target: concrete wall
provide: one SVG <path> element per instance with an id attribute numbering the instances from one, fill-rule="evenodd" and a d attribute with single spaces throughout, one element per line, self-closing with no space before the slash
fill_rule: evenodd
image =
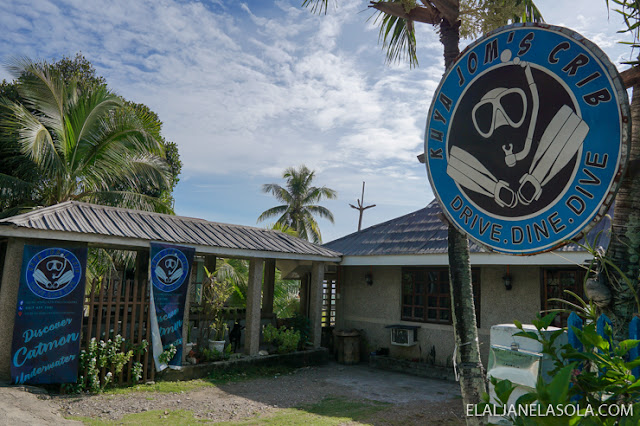
<path id="1" fill-rule="evenodd" d="M 453 330 L 451 325 L 401 321 L 401 266 L 351 266 L 342 268 L 336 312 L 336 329 L 355 329 L 362 330 L 366 344 L 363 348 L 367 353 L 380 348 L 388 348 L 392 357 L 411 359 L 429 360 L 435 350 L 435 364 L 445 366 L 450 365 L 454 346 Z M 481 267 L 481 298 L 480 317 L 481 325 L 479 332 L 481 354 L 486 367 L 489 349 L 489 333 L 492 325 L 502 323 L 510 323 L 516 319 L 528 324 L 540 310 L 540 287 L 541 267 L 510 267 L 513 284 L 512 290 L 505 290 L 502 278 L 506 271 L 506 267 L 500 266 Z M 391 345 L 390 340 L 391 331 L 384 326 L 393 324 L 416 325 L 420 327 L 418 331 L 418 345 L 407 347 Z M 373 275 L 373 285 L 369 286 L 365 282 L 365 276 L 368 272 Z"/>

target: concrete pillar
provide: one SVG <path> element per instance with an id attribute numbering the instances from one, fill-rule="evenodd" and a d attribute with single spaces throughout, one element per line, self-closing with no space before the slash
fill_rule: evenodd
<path id="1" fill-rule="evenodd" d="M 324 263 L 320 262 L 313 262 L 309 286 L 309 311 L 308 315 L 311 322 L 313 347 L 316 348 L 320 347 L 321 342 L 322 322 L 322 297 L 324 273 Z"/>
<path id="2" fill-rule="evenodd" d="M 261 259 L 251 259 L 249 263 L 249 273 L 248 280 L 246 322 L 245 327 L 245 353 L 248 355 L 257 355 L 259 350 L 261 310 L 261 293 L 263 273 L 263 267 L 264 261 Z"/>
<path id="3" fill-rule="evenodd" d="M 337 269 L 336 288 L 336 316 L 335 329 L 337 330 L 345 328 L 345 321 L 344 316 L 345 316 L 343 303 L 342 294 L 344 290 L 345 274 L 345 268 L 339 265 Z"/>
<path id="4" fill-rule="evenodd" d="M 300 314 L 303 316 L 309 316 L 308 314 L 309 296 L 308 298 L 309 290 L 309 274 L 305 273 L 300 280 Z"/>
<path id="5" fill-rule="evenodd" d="M 268 259 L 265 261 L 264 276 L 263 294 L 262 301 L 262 310 L 264 316 L 273 315 L 274 291 L 275 281 L 276 267 L 276 263 L 275 259 Z"/>
<path id="6" fill-rule="evenodd" d="M 26 241 L 22 239 L 10 238 L 8 241 L 4 265 L 0 287 L 0 324 L 3 324 L 0 328 L 0 380 L 11 380 L 10 367 L 10 362 L 12 342 L 16 308 L 24 245 Z"/>

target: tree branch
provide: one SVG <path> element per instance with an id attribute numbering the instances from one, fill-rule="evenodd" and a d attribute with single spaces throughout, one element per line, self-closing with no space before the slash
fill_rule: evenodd
<path id="1" fill-rule="evenodd" d="M 640 67 L 636 66 L 628 69 L 620 73 L 624 84 L 625 88 L 629 88 L 634 86 L 635 84 L 640 83 Z"/>

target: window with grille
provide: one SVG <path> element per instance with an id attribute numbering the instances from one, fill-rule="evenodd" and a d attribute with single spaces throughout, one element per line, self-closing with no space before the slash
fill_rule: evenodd
<path id="1" fill-rule="evenodd" d="M 335 326 L 336 312 L 336 277 L 331 274 L 326 274 L 323 283 L 322 310 L 322 326 L 325 327 Z"/>
<path id="2" fill-rule="evenodd" d="M 545 311 L 556 309 L 565 309 L 569 306 L 558 301 L 550 300 L 556 298 L 566 300 L 573 303 L 578 302 L 575 298 L 564 291 L 569 290 L 584 300 L 584 285 L 585 271 L 581 269 L 545 269 L 543 277 L 542 302 Z M 569 314 L 568 312 L 560 312 L 556 317 L 552 325 L 559 327 L 566 327 Z"/>
<path id="3" fill-rule="evenodd" d="M 452 324 L 451 303 L 449 284 L 449 273 L 447 268 L 408 268 L 402 268 L 402 297 L 401 320 L 447 324 Z M 480 299 L 480 275 L 479 270 L 472 270 L 472 279 L 477 321 L 479 327 L 480 307 L 479 303 Z"/>

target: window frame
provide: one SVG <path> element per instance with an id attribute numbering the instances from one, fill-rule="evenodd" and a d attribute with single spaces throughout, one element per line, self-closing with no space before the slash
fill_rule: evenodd
<path id="1" fill-rule="evenodd" d="M 446 325 L 452 325 L 452 314 L 448 267 L 413 267 L 401 267 L 401 281 L 400 320 L 404 321 Z M 472 281 L 476 314 L 477 327 L 480 327 L 480 288 L 481 272 L 480 268 L 472 268 Z M 412 278 L 411 292 L 405 291 L 408 277 Z M 437 280 L 429 279 L 437 273 Z M 446 292 L 441 291 L 446 287 Z M 430 317 L 430 313 L 436 314 Z M 443 316 L 443 312 L 448 313 Z M 436 291 L 429 291 L 431 289 Z"/>
<path id="2" fill-rule="evenodd" d="M 574 303 L 578 301 L 570 295 L 563 292 L 567 289 L 575 293 L 584 300 L 585 299 L 584 290 L 584 283 L 586 272 L 584 269 L 578 267 L 574 268 L 561 268 L 543 268 L 541 276 L 541 301 L 542 311 L 546 312 L 553 309 L 566 309 L 567 305 L 556 302 L 549 302 L 549 298 L 558 298 L 567 300 Z M 552 325 L 558 327 L 566 327 L 569 313 L 563 312 L 559 312 Z M 570 274 L 575 274 L 574 282 L 571 286 L 563 284 L 563 274 Z M 550 281 L 557 279 L 557 289 L 551 292 Z"/>

